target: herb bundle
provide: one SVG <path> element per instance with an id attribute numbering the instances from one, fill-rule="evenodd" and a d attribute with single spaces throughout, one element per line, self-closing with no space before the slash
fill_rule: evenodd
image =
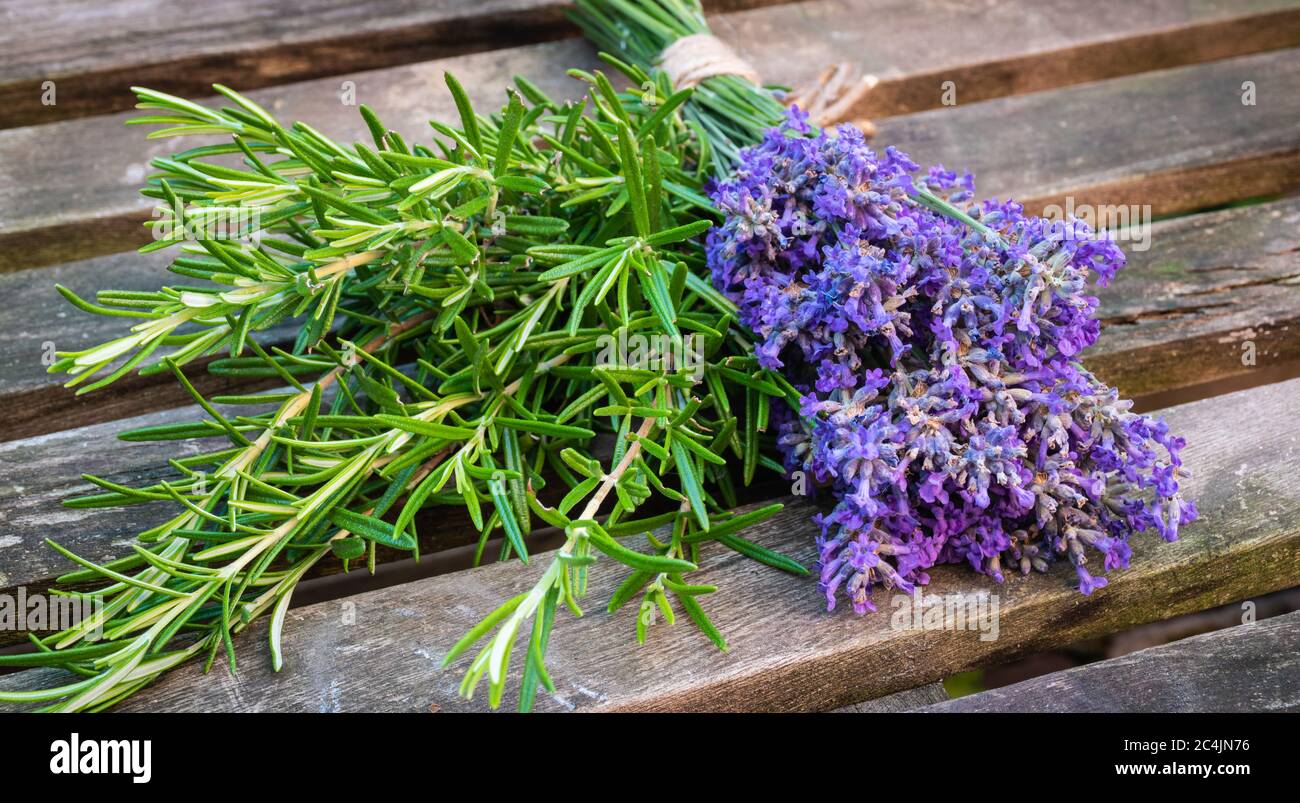
<path id="1" fill-rule="evenodd" d="M 464 508 L 480 534 L 480 555 L 494 530 L 504 535 L 500 558 L 530 560 L 525 539 L 536 522 L 562 529 L 566 537 L 531 591 L 504 603 L 449 652 L 447 663 L 488 635 L 465 675 L 466 696 L 486 677 L 493 706 L 502 698 L 511 649 L 525 627 L 523 710 L 549 681 L 543 658 L 558 606 L 578 612 L 589 566 L 603 553 L 631 570 L 609 605 L 611 611 L 637 596 L 672 620 L 672 600 L 719 647 L 726 645 L 697 598 L 715 589 L 689 582 L 702 546 L 712 541 L 780 569 L 805 574 L 805 568 L 736 534 L 780 509 L 780 504 L 736 516 L 736 481 L 749 482 L 759 466 L 781 467 L 758 452 L 772 398 L 796 398 L 785 379 L 758 366 L 730 302 L 707 283 L 699 235 L 711 226 L 690 130 L 677 113 L 689 90 L 646 106 L 641 96 L 621 96 L 596 72 L 587 101 L 558 105 L 522 79 L 499 116 L 478 116 L 454 78 L 446 79 L 462 115 L 459 128 L 433 121 L 433 147 L 408 143 L 363 108 L 373 142 L 340 145 L 301 122 L 286 128 L 244 96 L 218 86 L 233 105 L 216 110 L 142 88 L 140 123 L 165 125 L 151 137 L 222 133 L 230 140 L 158 160 L 145 193 L 167 204 L 166 235 L 150 248 L 180 246 L 171 271 L 194 282 L 147 293 L 104 291 L 92 302 L 63 293 L 86 312 L 138 319 L 128 335 L 60 358 L 55 367 L 84 392 L 134 371 L 172 371 L 208 416 L 201 421 L 122 433 L 130 441 L 219 436 L 228 446 L 171 463 L 177 478 L 137 489 L 88 476 L 103 492 L 69 502 L 82 508 L 168 501 L 181 507 L 177 516 L 141 534 L 131 556 L 100 565 L 55 547 L 85 568 L 60 581 L 108 583 L 89 592 L 106 600 L 103 613 L 35 643 L 39 652 L 0 659 L 8 665 L 60 666 L 83 677 L 66 685 L 0 697 L 62 710 L 98 710 L 113 704 L 194 655 L 236 663 L 232 636 L 266 612 L 276 669 L 282 624 L 297 582 L 321 559 L 375 562 L 379 548 L 418 553 L 417 512 L 436 504 Z M 184 365 L 222 352 L 209 371 L 283 379 L 284 391 L 206 399 L 187 380 Z M 212 222 L 228 206 L 257 211 L 240 242 L 214 236 Z M 300 322 L 292 347 L 265 346 L 253 335 L 289 321 Z M 653 345 L 649 359 L 610 358 L 609 345 L 635 336 Z M 644 550 L 624 543 L 640 533 L 649 537 Z"/>
<path id="2" fill-rule="evenodd" d="M 709 234 L 709 264 L 714 284 L 738 305 L 740 321 L 755 333 L 759 365 L 794 376 L 802 397 L 793 410 L 779 405 L 780 444 L 789 470 L 804 470 L 830 486 L 837 503 L 820 521 L 820 584 L 831 608 L 842 591 L 860 614 L 873 609 L 869 592 L 878 584 L 910 593 L 936 562 L 963 562 L 1001 582 L 1004 564 L 1028 573 L 1068 555 L 1085 595 L 1107 583 L 1087 570 L 1089 551 L 1101 557 L 1106 570 L 1128 566 L 1132 533 L 1154 528 L 1168 541 L 1197 516 L 1194 503 L 1179 494 L 1181 440 L 1163 422 L 1139 415 L 1076 360 L 1097 337 L 1096 299 L 1084 293 L 1092 272 L 1106 283 L 1125 262 L 1121 250 L 1077 220 L 1052 222 L 1026 215 L 1015 202 L 973 202 L 974 180 L 936 167 L 914 180 L 918 166 L 892 147 L 879 157 L 851 125 L 819 132 L 799 109 L 765 121 L 745 112 L 763 107 L 769 92 L 740 76 L 715 77 L 716 92 L 697 92 L 687 113 L 714 134 L 735 133 L 729 148 L 712 141 L 717 179 L 710 193 L 725 221 Z M 580 0 L 574 17 L 593 40 L 645 71 L 679 38 L 708 33 L 696 3 L 686 0 Z M 725 106 L 699 100 L 725 96 Z"/>
<path id="3" fill-rule="evenodd" d="M 995 235 L 990 237 L 910 201 L 916 165 L 892 148 L 879 158 L 851 125 L 809 139 L 803 120 L 793 114 L 786 130 L 773 129 L 761 144 L 742 152 L 741 168 L 713 191 L 727 222 L 709 236 L 709 260 L 715 284 L 739 305 L 740 319 L 760 336 L 759 363 L 767 368 L 790 370 L 803 394 L 796 415 L 779 410 L 786 465 L 830 484 L 838 504 L 821 518 L 820 581 L 830 608 L 842 591 L 859 613 L 874 609 L 870 590 L 879 584 L 909 593 L 934 564 L 961 562 L 1002 582 L 1004 567 L 1046 571 L 1051 561 L 1069 556 L 1084 595 L 1107 584 L 1088 570 L 1090 552 L 1102 558 L 1105 570 L 1128 567 L 1130 534 L 1153 528 L 1170 541 L 1197 513 L 1179 494 L 1181 440 L 1162 422 L 1140 415 L 1076 361 L 1099 333 L 1095 298 L 1084 294 L 1091 273 L 1106 281 L 1125 263 L 1115 243 L 1094 237 L 1082 221 L 1060 223 L 1029 216 L 1015 202 L 972 203 L 974 180 L 934 168 L 918 182 L 960 204 Z"/>

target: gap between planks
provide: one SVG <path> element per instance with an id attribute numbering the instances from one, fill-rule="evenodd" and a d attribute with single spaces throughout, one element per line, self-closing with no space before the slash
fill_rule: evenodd
<path id="1" fill-rule="evenodd" d="M 1064 713 L 1081 711 L 1151 713 L 1247 713 L 1300 711 L 1300 610 L 1253 623 L 1241 624 L 1110 659 L 1034 678 L 1011 685 L 924 707 L 926 713 L 978 713 L 999 712 Z"/>
<path id="2" fill-rule="evenodd" d="M 647 645 L 635 646 L 631 609 L 607 616 L 600 609 L 623 573 L 604 560 L 594 566 L 586 618 L 559 617 L 547 661 L 558 693 L 539 696 L 540 710 L 716 710 L 757 711 L 826 710 L 926 684 L 960 670 L 982 666 L 1300 583 L 1300 494 L 1292 480 L 1300 468 L 1300 434 L 1293 424 L 1300 379 L 1169 409 L 1165 415 L 1172 429 L 1187 438 L 1186 464 L 1195 473 L 1185 488 L 1201 509 L 1201 518 L 1175 543 L 1164 543 L 1152 532 L 1135 537 L 1132 569 L 1109 573 L 1110 585 L 1085 598 L 1073 588 L 1069 568 L 1058 564 L 1048 575 L 1015 576 L 1001 586 L 960 566 L 938 568 L 926 593 L 999 597 L 998 639 L 983 641 L 977 631 L 924 632 L 890 627 L 894 608 L 883 591 L 876 597 L 881 613 L 861 618 L 843 610 L 827 614 L 813 580 L 785 575 L 714 547 L 694 581 L 716 584 L 722 590 L 704 606 L 729 640 L 730 651 L 720 655 L 688 623 L 652 629 Z M 438 577 L 291 611 L 284 630 L 285 671 L 271 673 L 263 621 L 239 638 L 241 671 L 235 677 L 220 669 L 205 677 L 194 665 L 179 669 L 123 706 L 124 710 L 448 711 L 484 709 L 483 700 L 463 701 L 455 694 L 466 658 L 446 672 L 436 669 L 447 648 L 500 601 L 530 587 L 540 569 L 510 562 Z M 800 499 L 747 535 L 808 563 L 814 558 L 812 506 Z M 0 687 L 17 688 L 54 680 L 54 672 L 41 669 L 0 678 Z"/>
<path id="3" fill-rule="evenodd" d="M 1206 206 L 1205 193 L 1229 193 L 1232 199 L 1265 194 L 1295 169 L 1295 66 L 1282 62 L 1233 61 L 1248 74 L 1194 73 L 1173 84 L 1118 83 L 1104 113 L 1074 121 L 1061 116 L 1056 98 L 979 113 L 976 100 L 1254 52 L 1300 44 L 1300 4 L 1293 0 L 1267 0 L 1244 10 L 1228 2 L 1188 3 L 1169 0 L 1137 7 L 1125 0 L 1106 0 L 1105 9 L 1068 0 L 1040 3 L 1023 0 L 990 6 L 926 1 L 817 0 L 716 16 L 716 32 L 736 46 L 768 80 L 795 84 L 813 78 L 826 63 L 847 60 L 883 77 L 873 97 L 887 98 L 878 110 L 867 99 L 854 114 L 891 114 L 940 106 L 946 80 L 955 83 L 957 106 L 938 110 L 956 141 L 932 149 L 926 138 L 913 141 L 906 124 L 882 126 L 882 141 L 895 142 L 927 162 L 939 157 L 981 173 L 998 164 L 995 143 L 1010 134 L 1008 110 L 1039 127 L 1028 143 L 1003 153 L 1002 164 L 1047 150 L 1051 158 L 1023 197 L 1049 203 L 1065 165 L 1110 151 L 1116 130 L 1123 131 L 1130 165 L 1149 165 L 1147 197 L 1158 191 L 1168 197 L 1150 200 L 1161 214 Z M 145 142 L 140 131 L 123 128 L 120 114 L 0 131 L 0 271 L 19 270 L 129 249 L 142 244 L 152 202 L 137 195 L 151 159 L 176 149 L 166 141 Z M 253 92 L 252 96 L 278 116 L 309 121 L 346 142 L 365 134 L 355 109 L 340 104 L 340 86 L 345 79 L 354 82 L 357 102 L 371 105 L 393 129 L 423 140 L 427 118 L 454 119 L 454 110 L 441 81 L 443 70 L 454 70 L 478 103 L 497 104 L 512 75 L 524 74 L 558 98 L 573 97 L 581 86 L 564 76 L 563 67 L 597 67 L 594 52 L 585 42 L 569 40 L 334 77 Z M 1256 80 L 1261 101 L 1248 119 L 1233 113 L 1242 79 Z M 1234 169 L 1221 174 L 1208 172 L 1224 155 L 1207 152 L 1201 140 L 1227 134 Z M 1189 130 L 1176 119 L 1206 105 L 1219 126 Z M 1134 185 L 1090 183 L 1111 204 L 1133 193 Z M 887 100 L 891 87 L 906 88 L 907 103 Z M 1170 99 L 1144 98 L 1143 91 L 1167 91 Z M 69 162 L 69 154 L 95 153 L 95 159 Z M 1197 189 L 1214 177 L 1224 189 Z"/>

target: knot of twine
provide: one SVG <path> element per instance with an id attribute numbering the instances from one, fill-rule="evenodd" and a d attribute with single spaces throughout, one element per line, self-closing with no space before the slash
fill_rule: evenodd
<path id="1" fill-rule="evenodd" d="M 729 45 L 711 34 L 694 34 L 676 40 L 661 53 L 660 64 L 675 89 L 692 87 L 713 76 L 733 75 L 746 79 L 756 85 L 762 85 L 757 71 Z M 821 128 L 844 120 L 859 102 L 880 81 L 873 75 L 863 75 L 848 62 L 828 67 L 814 80 L 784 95 L 780 100 L 787 106 L 797 104 Z M 869 119 L 854 120 L 868 138 L 876 133 L 876 129 Z"/>
<path id="2" fill-rule="evenodd" d="M 721 75 L 734 75 L 747 79 L 756 85 L 762 85 L 756 70 L 727 44 L 711 34 L 694 34 L 676 40 L 661 53 L 661 65 L 675 89 L 682 89 L 694 86 L 708 78 Z"/>

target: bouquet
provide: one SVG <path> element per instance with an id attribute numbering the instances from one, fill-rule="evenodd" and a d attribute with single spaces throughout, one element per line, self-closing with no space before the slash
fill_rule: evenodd
<path id="1" fill-rule="evenodd" d="M 1130 534 L 1152 526 L 1171 539 L 1196 510 L 1178 496 L 1180 440 L 1124 403 L 1076 362 L 1098 333 L 1085 287 L 1090 271 L 1108 279 L 1123 256 L 1080 224 L 1049 225 L 1010 203 L 973 203 L 971 178 L 918 167 L 892 148 L 878 157 L 852 127 L 818 130 L 711 35 L 695 1 L 581 0 L 575 17 L 634 88 L 620 92 L 603 72 L 570 72 L 589 87 L 584 101 L 560 104 L 520 77 L 499 114 L 479 115 L 449 74 L 459 125 L 433 121 L 430 143 L 410 142 L 362 107 L 370 142 L 337 143 L 303 122 L 286 126 L 241 94 L 217 86 L 230 105 L 215 109 L 146 89 L 136 89 L 152 138 L 220 134 L 224 142 L 159 158 L 144 193 L 161 204 L 154 248 L 178 249 L 169 270 L 186 281 L 150 292 L 101 291 L 92 302 L 60 289 L 81 311 L 136 321 L 119 339 L 61 356 L 53 368 L 86 393 L 133 372 L 171 372 L 206 414 L 201 420 L 121 433 L 129 441 L 219 437 L 219 448 L 170 462 L 174 478 L 139 488 L 87 476 L 102 492 L 68 502 L 85 507 L 171 502 L 180 512 L 142 534 L 130 555 L 102 565 L 57 548 L 83 568 L 60 579 L 105 599 L 102 612 L 0 664 L 71 669 L 68 684 L 0 697 L 53 710 L 103 710 L 193 657 L 236 667 L 234 636 L 264 614 L 277 670 L 281 629 L 297 583 L 321 560 L 375 564 L 380 552 L 419 554 L 419 513 L 441 505 L 464 510 L 479 536 L 479 558 L 499 532 L 499 558 L 539 563 L 535 585 L 501 604 L 447 653 L 444 666 L 470 654 L 461 691 L 468 696 L 486 679 L 490 705 L 500 704 L 517 645 L 523 711 L 550 682 L 544 658 L 561 607 L 580 616 L 588 569 L 601 556 L 627 569 L 607 606 L 685 615 L 716 646 L 726 647 L 703 602 L 717 589 L 691 581 L 702 549 L 731 549 L 776 570 L 805 575 L 807 568 L 739 534 L 781 507 L 733 512 L 759 469 L 808 471 L 830 491 L 835 507 L 821 517 L 820 582 L 830 605 L 844 592 L 861 613 L 878 585 L 909 591 L 934 563 L 960 561 L 1000 579 L 1004 566 L 1041 569 L 1068 555 L 1086 593 L 1106 582 L 1083 568 L 1092 553 L 1109 569 L 1127 564 Z M 275 392 L 204 398 L 186 376 L 201 358 L 212 373 L 279 379 Z M 530 530 L 545 525 L 564 532 L 564 546 L 547 556 L 528 553 Z M 253 213 L 235 240 L 217 231 L 228 210 Z M 270 328 L 296 323 L 292 343 L 266 340 Z"/>
<path id="2" fill-rule="evenodd" d="M 742 149 L 719 147 L 710 194 L 725 222 L 707 235 L 711 281 L 738 306 L 740 322 L 754 333 L 760 366 L 795 376 L 800 401 L 775 411 L 786 468 L 807 472 L 830 488 L 836 505 L 820 518 L 820 583 L 831 609 L 842 592 L 859 614 L 874 610 L 870 591 L 879 585 L 910 593 L 935 563 L 963 562 L 1001 582 L 1004 566 L 1044 571 L 1058 558 L 1069 557 L 1084 595 L 1107 584 L 1088 570 L 1090 553 L 1108 570 L 1128 567 L 1132 533 L 1154 528 L 1168 541 L 1197 516 L 1194 504 L 1179 495 L 1181 440 L 1161 421 L 1139 415 L 1077 361 L 1097 337 L 1096 299 L 1085 294 L 1092 274 L 1105 284 L 1125 262 L 1121 250 L 1077 220 L 1053 222 L 1027 215 L 1014 201 L 974 203 L 974 178 L 933 167 L 922 176 L 907 155 L 891 147 L 878 156 L 852 125 L 818 131 L 796 104 L 779 121 L 760 117 L 768 93 L 717 56 L 731 74 L 706 78 L 693 97 L 695 119 L 716 134 L 728 119 Z M 673 0 L 632 5 L 623 0 L 580 0 L 576 19 L 595 41 L 642 65 L 653 52 L 664 65 L 688 39 L 697 50 L 714 47 L 697 6 Z"/>

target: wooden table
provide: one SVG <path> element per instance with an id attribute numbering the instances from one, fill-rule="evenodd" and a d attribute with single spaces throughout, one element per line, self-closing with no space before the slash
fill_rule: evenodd
<path id="1" fill-rule="evenodd" d="M 702 579 L 725 588 L 709 611 L 732 645 L 724 655 L 688 627 L 656 629 L 645 647 L 633 648 L 631 612 L 561 619 L 551 643 L 549 667 L 559 691 L 537 702 L 545 710 L 876 710 L 920 707 L 938 698 L 930 684 L 954 673 L 1300 584 L 1300 370 L 1300 164 L 1300 1 L 1127 0 L 952 3 L 941 0 L 730 0 L 709 4 L 715 29 L 771 80 L 794 85 L 831 62 L 849 60 L 882 79 L 852 115 L 876 120 L 879 145 L 896 144 L 918 161 L 975 171 L 982 196 L 1015 197 L 1036 213 L 1049 205 L 1133 205 L 1154 218 L 1147 251 L 1130 251 L 1130 266 L 1100 296 L 1103 334 L 1085 362 L 1125 394 L 1149 400 L 1199 398 L 1161 411 L 1188 442 L 1189 492 L 1203 515 L 1175 545 L 1139 536 L 1132 569 L 1111 574 L 1109 587 L 1084 598 L 1061 569 L 997 585 L 960 567 L 935 571 L 932 591 L 1001 595 L 1000 638 L 981 642 L 976 632 L 893 630 L 888 617 L 825 613 L 812 581 L 783 575 L 728 553 L 707 555 Z M 121 428 L 190 418 L 179 390 L 165 379 L 132 379 L 77 399 L 43 371 L 42 353 L 103 340 L 118 324 L 77 314 L 52 290 L 56 280 L 85 295 L 103 286 L 153 288 L 167 263 L 165 254 L 137 255 L 152 202 L 137 195 L 151 159 L 173 148 L 122 126 L 133 82 L 201 96 L 213 80 L 243 89 L 284 119 L 301 119 L 347 142 L 362 134 L 362 120 L 338 97 L 345 81 L 396 130 L 419 137 L 428 118 L 454 119 L 440 73 L 453 70 L 477 100 L 498 101 L 511 74 L 524 74 L 558 98 L 582 92 L 562 69 L 595 64 L 594 52 L 565 24 L 554 0 L 305 1 L 228 0 L 218 3 L 132 2 L 61 0 L 41 5 L 7 2 L 0 66 L 0 489 L 0 593 L 39 592 L 70 565 L 42 544 L 48 536 L 93 559 L 122 555 L 130 536 L 167 515 L 165 509 L 69 510 L 58 500 L 89 489 L 82 472 L 128 483 L 163 475 L 165 459 L 198 443 L 126 444 L 113 437 Z M 436 668 L 450 644 L 500 600 L 533 584 L 535 570 L 514 562 L 467 569 L 475 533 L 461 517 L 422 529 L 424 561 L 417 566 L 392 552 L 375 576 L 315 576 L 303 583 L 284 629 L 285 671 L 271 673 L 263 623 L 239 637 L 240 674 L 185 666 L 121 707 L 130 710 L 480 710 L 455 696 L 460 674 Z M 1294 614 L 1111 661 L 939 706 L 956 710 L 1300 708 L 1295 652 L 1300 622 Z M 814 558 L 809 503 L 792 501 L 751 537 L 808 562 Z M 1258 655 L 1264 696 L 1230 695 L 1214 666 L 1240 654 Z M 1149 678 L 1141 693 L 1084 694 L 1138 676 Z M 601 563 L 591 577 L 593 600 L 617 580 Z M 3 688 L 39 683 L 43 670 L 0 676 Z M 201 390 L 233 389 L 231 381 L 206 376 Z M 39 103 L 47 81 L 54 81 L 56 104 Z M 1195 676 L 1197 689 L 1163 680 Z M 24 636 L 0 631 L 0 646 Z M 943 104 L 949 81 L 957 103 Z"/>

